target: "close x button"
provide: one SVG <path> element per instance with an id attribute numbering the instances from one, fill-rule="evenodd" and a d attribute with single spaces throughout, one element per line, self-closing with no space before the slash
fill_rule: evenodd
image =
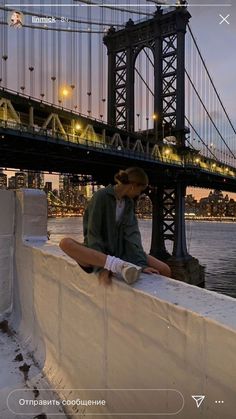
<path id="1" fill-rule="evenodd" d="M 219 14 L 219 16 L 221 19 L 221 21 L 219 23 L 220 25 L 224 23 L 229 25 L 230 23 L 228 19 L 230 18 L 230 14 L 229 14 L 225 16 L 224 16 L 221 14 Z"/>

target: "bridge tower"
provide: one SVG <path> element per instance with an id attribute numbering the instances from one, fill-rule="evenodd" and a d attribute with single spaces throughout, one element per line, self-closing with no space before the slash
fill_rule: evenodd
<path id="1" fill-rule="evenodd" d="M 179 149 L 185 149 L 185 136 L 187 132 L 185 125 L 185 36 L 187 24 L 191 16 L 188 11 L 184 1 L 181 1 L 182 5 L 166 13 L 158 6 L 152 18 L 135 24 L 130 18 L 123 30 L 117 30 L 112 26 L 104 38 L 108 56 L 108 123 L 112 125 L 130 132 L 134 132 L 134 102 L 135 66 L 136 58 L 144 48 L 148 48 L 152 51 L 154 59 L 154 113 L 157 117 L 154 122 L 154 132 L 161 132 L 163 126 L 171 126 L 171 132 L 176 138 L 176 144 Z M 184 202 L 186 187 L 184 180 L 171 179 L 168 183 L 163 183 L 161 179 L 157 179 L 150 195 L 153 207 L 152 238 L 150 253 L 160 259 L 168 261 L 176 278 L 190 283 L 199 284 L 203 283 L 204 279 L 203 269 L 195 258 L 191 257 L 188 253 L 186 244 L 184 210 Z M 165 240 L 173 240 L 173 254 L 167 253 Z"/>

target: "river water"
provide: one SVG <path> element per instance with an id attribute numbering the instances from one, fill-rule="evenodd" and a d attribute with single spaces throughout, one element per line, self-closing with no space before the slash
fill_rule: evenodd
<path id="1" fill-rule="evenodd" d="M 186 231 L 188 252 L 199 260 L 201 264 L 205 266 L 205 288 L 236 298 L 236 223 L 212 222 L 186 221 Z M 50 239 L 51 244 L 58 244 L 62 237 L 69 236 L 81 242 L 83 241 L 82 222 L 82 218 L 78 217 L 72 217 L 70 218 L 52 218 L 48 220 L 48 230 L 51 232 Z M 139 220 L 139 224 L 143 242 L 144 249 L 148 253 L 150 249 L 151 235 L 151 220 Z"/>

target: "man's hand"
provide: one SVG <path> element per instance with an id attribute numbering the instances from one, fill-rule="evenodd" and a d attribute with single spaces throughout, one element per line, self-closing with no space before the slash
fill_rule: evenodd
<path id="1" fill-rule="evenodd" d="M 109 271 L 105 269 L 103 269 L 103 270 L 99 272 L 99 281 L 100 285 L 109 286 L 111 286 L 112 282 L 112 273 Z"/>
<path id="2" fill-rule="evenodd" d="M 148 268 L 144 268 L 142 271 L 142 272 L 150 274 L 160 274 L 160 273 L 157 269 L 150 267 L 146 267 Z"/>

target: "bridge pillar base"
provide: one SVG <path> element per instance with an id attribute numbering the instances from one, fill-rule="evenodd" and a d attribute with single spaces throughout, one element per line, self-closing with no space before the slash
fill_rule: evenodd
<path id="1" fill-rule="evenodd" d="M 172 271 L 172 276 L 173 278 L 187 283 L 192 285 L 196 285 L 204 288 L 205 282 L 205 274 L 204 267 L 199 263 L 198 259 L 191 256 L 184 258 L 177 258 L 173 256 L 166 261 L 170 267 Z"/>

